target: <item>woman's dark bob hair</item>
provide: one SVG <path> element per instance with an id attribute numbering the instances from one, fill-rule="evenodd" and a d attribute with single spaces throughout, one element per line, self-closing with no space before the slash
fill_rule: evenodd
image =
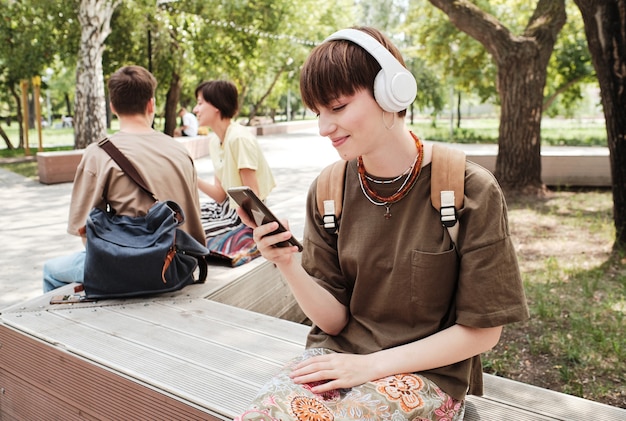
<path id="1" fill-rule="evenodd" d="M 196 99 L 200 93 L 205 101 L 211 104 L 220 111 L 221 119 L 232 118 L 238 113 L 239 102 L 238 104 L 238 90 L 234 83 L 226 80 L 213 80 L 211 81 L 206 81 L 197 86 L 195 91 Z"/>
<path id="2" fill-rule="evenodd" d="M 304 104 L 315 113 L 319 113 L 319 107 L 326 107 L 339 97 L 352 95 L 362 89 L 367 89 L 373 97 L 374 81 L 381 67 L 377 60 L 364 49 L 358 45 L 348 40 L 331 40 L 323 43 L 314 48 L 305 62 L 302 69 L 300 79 L 300 86 L 301 96 Z M 374 28 L 368 27 L 356 27 L 356 29 L 368 34 L 380 42 L 402 65 L 406 67 L 403 59 L 399 51 L 384 34 Z M 406 110 L 399 111 L 397 115 L 403 118 L 406 114 Z"/>

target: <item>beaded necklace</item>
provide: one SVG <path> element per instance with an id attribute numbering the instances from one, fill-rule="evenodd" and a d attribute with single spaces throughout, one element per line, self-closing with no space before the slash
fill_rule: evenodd
<path id="1" fill-rule="evenodd" d="M 381 196 L 371 188 L 368 181 L 378 182 L 365 174 L 365 168 L 363 164 L 362 156 L 359 156 L 357 162 L 359 178 L 359 183 L 362 191 L 366 198 L 373 204 L 377 206 L 384 206 L 386 210 L 383 216 L 387 219 L 391 219 L 391 214 L 390 209 L 391 205 L 399 201 L 407 195 L 414 185 L 418 178 L 421 171 L 421 167 L 423 156 L 423 145 L 419 139 L 414 133 L 410 132 L 416 143 L 417 149 L 417 156 L 410 168 L 405 171 L 399 176 L 390 181 L 397 181 L 401 179 L 403 175 L 407 174 L 405 180 L 396 192 L 389 196 Z"/>

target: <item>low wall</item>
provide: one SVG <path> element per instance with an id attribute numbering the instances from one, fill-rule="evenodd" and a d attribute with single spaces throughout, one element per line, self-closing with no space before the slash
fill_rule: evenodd
<path id="1" fill-rule="evenodd" d="M 260 136 L 272 134 L 291 133 L 302 130 L 312 128 L 318 127 L 318 120 L 302 120 L 300 121 L 295 121 L 289 122 L 255 126 L 257 130 L 256 134 Z"/>
<path id="2" fill-rule="evenodd" d="M 573 186 L 606 187 L 611 186 L 610 162 L 608 148 L 590 147 L 542 147 L 542 181 L 548 186 Z M 83 150 L 41 152 L 37 154 L 39 181 L 44 184 L 53 184 L 73 181 L 76 169 L 82 157 Z M 453 146 L 465 150 L 468 158 L 494 173 L 497 153 L 497 145 L 463 145 L 457 144 Z M 290 133 L 317 126 L 317 121 L 303 121 L 256 126 L 249 126 L 250 131 L 260 136 L 272 134 Z M 187 149 L 190 156 L 195 160 L 209 155 L 209 146 L 211 135 L 174 138 Z"/>
<path id="3" fill-rule="evenodd" d="M 543 183 L 548 186 L 573 186 L 596 187 L 608 187 L 612 185 L 609 153 L 607 148 L 583 147 L 561 147 L 557 148 L 543 147 L 541 156 L 542 178 Z M 493 149 L 492 151 L 481 148 L 474 150 L 470 148 L 466 150 L 467 159 L 480 165 L 493 172 L 495 171 L 497 150 Z"/>
<path id="4" fill-rule="evenodd" d="M 176 137 L 175 140 L 182 144 L 187 150 L 189 154 L 194 160 L 209 155 L 209 150 L 210 136 L 206 135 L 190 137 Z"/>
<path id="5" fill-rule="evenodd" d="M 45 184 L 54 184 L 68 182 L 73 182 L 76 169 L 82 158 L 84 151 L 83 149 L 76 150 L 41 152 L 37 153 L 38 174 L 40 183 Z M 209 155 L 209 136 L 198 136 L 194 137 L 180 137 L 175 139 L 185 147 L 192 158 L 197 159 Z"/>
<path id="6" fill-rule="evenodd" d="M 77 166 L 82 158 L 84 150 L 79 150 L 40 152 L 37 153 L 38 173 L 40 183 L 45 184 L 53 184 L 73 181 Z"/>

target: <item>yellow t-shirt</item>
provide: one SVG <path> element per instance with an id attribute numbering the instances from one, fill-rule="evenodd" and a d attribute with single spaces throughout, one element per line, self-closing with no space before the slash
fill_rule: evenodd
<path id="1" fill-rule="evenodd" d="M 226 130 L 223 143 L 220 145 L 220 140 L 216 135 L 211 139 L 210 148 L 210 153 L 216 176 L 221 181 L 222 187 L 226 190 L 232 187 L 238 187 L 243 185 L 240 175 L 240 170 L 246 168 L 255 170 L 258 183 L 260 200 L 265 200 L 276 184 L 273 175 L 256 138 L 249 129 L 233 121 Z M 231 206 L 235 206 L 235 202 L 231 200 Z"/>

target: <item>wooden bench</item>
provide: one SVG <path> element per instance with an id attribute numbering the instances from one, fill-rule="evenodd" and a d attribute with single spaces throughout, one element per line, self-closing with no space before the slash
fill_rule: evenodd
<path id="1" fill-rule="evenodd" d="M 261 258 L 239 268 L 212 268 L 210 279 L 203 285 L 192 285 L 181 291 L 147 299 L 110 300 L 97 303 L 49 305 L 49 300 L 57 291 L 6 309 L 0 315 L 0 419 L 24 420 L 37 419 L 133 419 L 230 420 L 244 410 L 262 385 L 287 361 L 302 352 L 308 326 L 224 303 L 236 300 L 243 306 L 251 306 L 264 311 L 285 311 L 286 306 L 276 306 L 265 299 L 259 300 L 250 292 L 257 291 L 257 295 L 281 296 L 283 281 L 273 265 Z M 468 398 L 466 420 L 602 420 L 626 420 L 625 410 L 485 374 L 486 396 Z M 223 302 L 213 301 L 211 296 L 220 298 Z"/>

